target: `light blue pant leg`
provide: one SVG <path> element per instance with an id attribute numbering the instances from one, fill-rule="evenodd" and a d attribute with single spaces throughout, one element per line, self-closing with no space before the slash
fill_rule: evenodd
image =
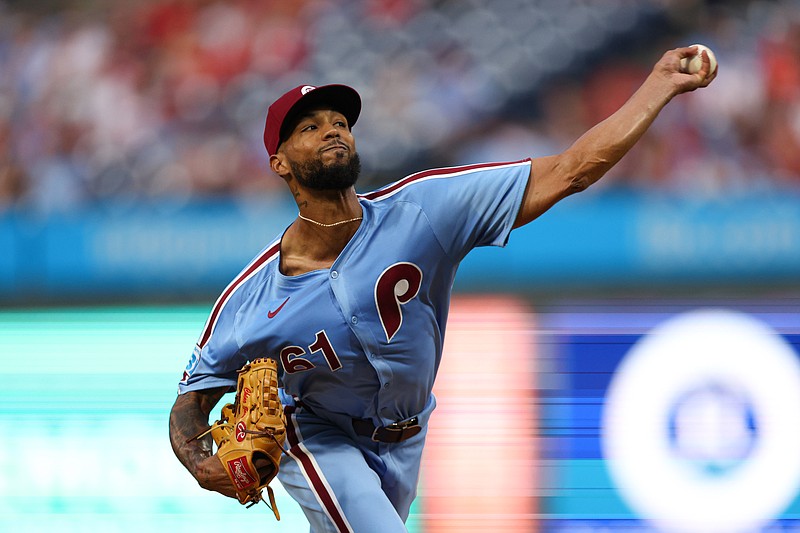
<path id="1" fill-rule="evenodd" d="M 370 468 L 364 453 L 348 434 L 335 425 L 310 415 L 299 415 L 289 420 L 289 433 L 290 457 L 284 457 L 279 474 L 279 479 L 286 490 L 300 505 L 311 525 L 311 533 L 345 532 L 364 533 L 403 533 L 407 531 L 402 519 L 382 488 L 380 465 L 373 465 L 376 469 Z"/>
<path id="2" fill-rule="evenodd" d="M 408 517 L 411 506 L 416 496 L 419 477 L 421 458 L 427 432 L 424 428 L 421 433 L 398 445 L 392 444 L 379 444 L 380 462 L 385 465 L 386 471 L 382 476 L 382 489 L 392 503 L 404 523 Z"/>

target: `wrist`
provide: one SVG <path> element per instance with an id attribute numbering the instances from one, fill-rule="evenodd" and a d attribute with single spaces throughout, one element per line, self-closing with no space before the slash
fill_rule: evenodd
<path id="1" fill-rule="evenodd" d="M 175 452 L 181 462 L 192 475 L 194 477 L 199 480 L 200 472 L 206 469 L 203 464 L 212 454 L 210 450 L 200 442 L 195 440 L 186 442 Z"/>
<path id="2" fill-rule="evenodd" d="M 655 106 L 658 111 L 667 104 L 681 91 L 673 82 L 656 71 L 653 71 L 648 77 L 637 92 L 648 102 L 649 106 Z"/>

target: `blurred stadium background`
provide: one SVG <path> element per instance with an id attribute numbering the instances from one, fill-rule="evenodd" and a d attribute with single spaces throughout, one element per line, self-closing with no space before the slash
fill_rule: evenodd
<path id="1" fill-rule="evenodd" d="M 286 495 L 277 494 L 284 519 L 275 526 L 268 510 L 249 509 L 201 490 L 171 454 L 166 421 L 180 375 L 213 301 L 236 272 L 297 212 L 280 179 L 270 173 L 261 139 L 267 104 L 287 89 L 302 83 L 347 83 L 363 94 L 365 107 L 355 131 L 364 166 L 361 193 L 423 168 L 554 154 L 623 103 L 666 49 L 701 42 L 716 50 L 721 72 L 711 88 L 674 99 L 639 145 L 603 181 L 514 233 L 506 250 L 477 250 L 464 263 L 458 277 L 434 420 L 409 531 L 626 531 L 779 532 L 800 530 L 800 156 L 800 1 L 597 0 L 0 0 L 0 349 L 6 382 L 0 394 L 0 419 L 7 435 L 0 453 L 0 531 L 202 531 L 245 521 L 278 531 L 305 531 L 303 519 Z"/>

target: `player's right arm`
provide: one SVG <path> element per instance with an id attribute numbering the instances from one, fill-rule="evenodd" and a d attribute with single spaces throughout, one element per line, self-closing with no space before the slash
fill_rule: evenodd
<path id="1" fill-rule="evenodd" d="M 708 86 L 717 75 L 717 71 L 710 72 L 710 62 L 707 55 L 703 53 L 701 70 L 693 74 L 682 72 L 680 65 L 681 59 L 693 56 L 697 51 L 691 47 L 684 47 L 666 52 L 640 87 L 620 109 L 585 133 L 571 146 L 561 154 L 533 159 L 531 165 L 531 176 L 514 226 L 519 227 L 532 221 L 562 199 L 574 193 L 582 191 L 598 180 L 620 160 L 639 140 L 662 110 L 676 95 Z"/>
<path id="2" fill-rule="evenodd" d="M 170 412 L 169 425 L 170 440 L 174 452 L 180 461 L 195 478 L 201 487 L 234 498 L 236 497 L 236 492 L 220 461 L 212 452 L 212 439 L 210 434 L 199 439 L 195 437 L 210 428 L 208 422 L 210 413 L 225 393 L 229 391 L 228 386 L 194 391 L 179 394 Z"/>

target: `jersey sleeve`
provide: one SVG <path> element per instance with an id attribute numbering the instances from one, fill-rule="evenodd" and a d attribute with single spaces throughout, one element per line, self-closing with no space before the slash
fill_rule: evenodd
<path id="1" fill-rule="evenodd" d="M 472 249 L 481 246 L 505 246 L 519 210 L 530 173 L 530 158 L 522 161 L 503 163 L 490 163 L 425 171 L 408 177 L 384 189 L 395 187 L 400 200 L 404 199 L 420 204 L 437 238 L 450 256 L 459 261 Z"/>
<path id="2" fill-rule="evenodd" d="M 200 338 L 195 346 L 178 387 L 179 394 L 197 390 L 201 390 L 225 386 L 235 388 L 237 377 L 237 372 L 247 361 L 236 340 L 234 325 L 238 298 L 239 294 L 235 293 L 224 302 L 222 297 L 216 303 L 204 327 Z"/>

